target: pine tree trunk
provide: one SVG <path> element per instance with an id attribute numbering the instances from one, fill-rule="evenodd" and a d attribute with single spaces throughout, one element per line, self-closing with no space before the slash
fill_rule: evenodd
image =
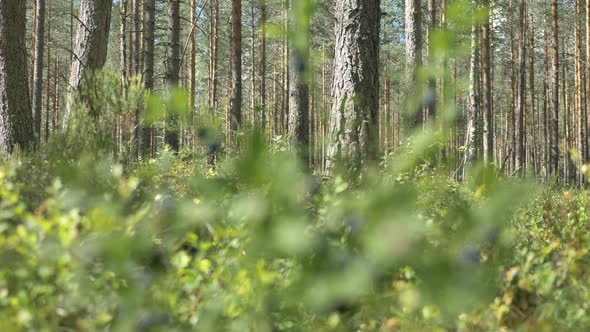
<path id="1" fill-rule="evenodd" d="M 428 6 L 429 20 L 428 25 L 429 29 L 427 30 L 429 35 L 427 39 L 428 41 L 428 59 L 430 67 L 434 67 L 436 59 L 434 57 L 432 44 L 433 40 L 431 40 L 430 34 L 435 31 L 436 27 L 436 0 L 428 0 Z M 436 90 L 436 79 L 434 76 L 429 78 L 428 83 L 428 89 L 427 94 L 429 102 L 426 104 L 427 110 L 427 116 L 431 119 L 433 119 L 436 112 L 437 95 Z"/>
<path id="2" fill-rule="evenodd" d="M 580 175 L 578 171 L 581 166 L 580 160 L 582 160 L 584 152 L 582 143 L 583 139 L 583 91 L 582 67 L 581 26 L 580 18 L 581 14 L 581 0 L 575 0 L 574 36 L 575 54 L 575 81 L 575 118 L 575 130 L 574 147 L 581 158 L 574 158 L 573 162 L 576 167 L 573 171 L 572 178 L 575 184 L 580 180 Z"/>
<path id="3" fill-rule="evenodd" d="M 478 30 L 474 22 L 471 31 L 471 43 L 469 81 L 469 106 L 467 112 L 465 128 L 465 148 L 463 164 L 463 171 L 461 175 L 463 180 L 467 178 L 467 174 L 476 156 L 475 141 L 477 118 L 479 114 L 479 99 L 477 85 L 478 79 L 478 43 Z M 476 1 L 474 0 L 473 3 L 474 8 L 476 8 Z"/>
<path id="4" fill-rule="evenodd" d="M 417 70 L 422 63 L 422 49 L 421 14 L 420 0 L 405 0 L 405 21 L 406 25 L 405 30 L 406 44 L 405 48 L 406 54 L 406 89 L 405 89 L 408 100 L 413 100 L 412 96 L 417 95 L 417 85 L 416 78 Z M 414 126 L 418 127 L 422 125 L 424 121 L 422 108 L 421 105 L 409 105 L 415 112 Z"/>
<path id="5" fill-rule="evenodd" d="M 39 140 L 41 136 L 41 114 L 42 98 L 43 76 L 43 68 L 45 33 L 45 0 L 36 0 L 35 27 L 36 27 L 35 34 L 34 68 L 32 92 L 32 105 L 34 117 L 34 127 L 36 139 Z"/>
<path id="6" fill-rule="evenodd" d="M 559 118 L 559 68 L 558 29 L 558 4 L 557 0 L 552 0 L 551 6 L 552 18 L 552 51 L 553 55 L 552 60 L 552 67 L 551 71 L 552 75 L 552 99 L 551 120 L 550 149 L 549 175 L 553 175 L 558 176 L 559 154 L 559 126 L 558 122 Z"/>
<path id="7" fill-rule="evenodd" d="M 526 166 L 525 153 L 525 111 L 526 97 L 525 93 L 526 83 L 525 78 L 526 60 L 526 26 L 524 17 L 525 9 L 525 0 L 519 0 L 519 19 L 518 52 L 518 80 L 519 84 L 518 89 L 517 104 L 516 133 L 517 139 L 515 155 L 515 170 L 519 175 L 524 175 Z"/>
<path id="8" fill-rule="evenodd" d="M 78 17 L 79 21 L 73 50 L 74 54 L 70 72 L 68 100 L 67 104 L 66 113 L 63 118 L 64 124 L 63 128 L 66 132 L 68 128 L 68 124 L 72 111 L 72 105 L 77 94 L 81 100 L 87 104 L 92 114 L 96 114 L 98 111 L 92 104 L 91 98 L 83 92 L 83 87 L 86 82 L 90 82 L 93 72 L 102 68 L 106 60 L 109 33 L 111 17 L 112 0 L 81 0 L 80 5 L 80 9 Z"/>
<path id="9" fill-rule="evenodd" d="M 26 30 L 26 1 L 0 0 L 0 148 L 4 154 L 11 154 L 17 145 L 22 149 L 33 148 L 35 140 L 31 104 L 29 94 L 27 67 Z"/>
<path id="10" fill-rule="evenodd" d="M 167 83 L 169 88 L 173 89 L 178 87 L 180 75 L 180 25 L 179 0 L 169 0 L 168 16 L 169 20 L 168 37 L 169 48 L 168 53 Z M 169 146 L 172 151 L 176 152 L 180 149 L 178 114 L 172 114 L 168 111 L 167 118 L 167 123 L 164 138 L 164 142 Z"/>
<path id="11" fill-rule="evenodd" d="M 132 54 L 133 60 L 133 75 L 141 74 L 142 70 L 141 65 L 141 0 L 133 0 L 133 12 L 132 16 L 133 28 L 133 45 L 134 53 Z"/>
<path id="12" fill-rule="evenodd" d="M 145 29 L 144 36 L 144 67 L 143 80 L 145 89 L 149 92 L 154 88 L 154 61 L 155 27 L 155 0 L 145 0 L 144 5 L 144 25 Z M 152 140 L 152 128 L 144 123 L 142 126 L 142 131 L 140 145 L 140 150 L 139 154 L 142 156 L 148 156 L 153 149 Z"/>
<path id="13" fill-rule="evenodd" d="M 189 76 L 189 110 L 191 115 L 193 114 L 195 107 L 196 80 L 196 53 L 197 49 L 196 44 L 196 35 L 193 28 L 191 31 L 190 41 L 191 45 L 190 61 Z M 191 0 L 191 25 L 196 24 L 197 20 L 197 12 L 196 14 L 197 7 L 196 0 Z"/>
<path id="14" fill-rule="evenodd" d="M 57 130 L 59 115 L 59 100 L 60 96 L 59 79 L 59 62 L 58 51 L 56 48 L 55 53 L 54 76 L 54 93 L 53 108 L 53 112 L 52 129 L 55 133 Z M 46 116 L 49 118 L 49 115 Z M 47 129 L 48 132 L 48 128 Z"/>
<path id="15" fill-rule="evenodd" d="M 266 0 L 258 0 L 259 2 L 260 23 L 259 24 L 260 28 L 259 35 L 259 67 L 258 65 L 259 74 L 260 92 L 260 107 L 262 111 L 261 120 L 261 125 L 263 132 L 266 127 L 266 82 Z"/>
<path id="16" fill-rule="evenodd" d="M 310 40 L 309 28 L 311 21 L 311 17 L 307 14 L 311 12 L 311 4 L 310 0 L 297 0 L 293 5 L 293 10 L 297 18 L 294 22 L 293 33 L 293 39 L 294 47 L 290 48 L 292 53 L 290 61 L 290 65 L 291 71 L 290 76 L 291 78 L 289 106 L 290 104 L 288 127 L 292 145 L 297 149 L 305 167 L 309 166 L 309 88 L 307 77 L 310 73 L 309 56 L 309 47 L 308 40 Z"/>
<path id="17" fill-rule="evenodd" d="M 487 14 L 482 24 L 482 60 L 481 58 L 482 66 L 481 70 L 482 74 L 481 80 L 482 82 L 482 100 L 481 100 L 483 108 L 483 150 L 484 162 L 489 163 L 494 162 L 494 117 L 492 107 L 491 63 L 490 48 L 490 20 L 489 16 L 491 12 L 489 0 L 484 0 L 483 5 Z"/>
<path id="18" fill-rule="evenodd" d="M 48 43 L 47 52 L 47 74 L 46 97 L 46 105 L 45 109 L 46 113 L 46 119 L 48 118 L 51 110 L 51 99 L 50 95 L 51 91 L 51 76 L 50 78 L 51 72 L 51 49 L 50 45 L 51 41 L 51 10 L 50 5 L 48 9 L 47 32 L 47 39 Z M 39 126 L 38 137 L 40 140 L 41 134 L 41 112 L 39 112 L 38 124 Z M 46 143 L 48 140 L 48 126 L 46 126 L 45 139 Z M 41 102 L 41 100 L 38 101 Z"/>
<path id="19" fill-rule="evenodd" d="M 534 0 L 530 4 L 530 28 L 529 45 L 530 49 L 529 56 L 529 83 L 531 116 L 532 118 L 532 155 L 533 171 L 535 175 L 539 175 L 538 164 L 538 147 L 537 126 L 535 104 L 536 100 L 535 93 L 535 44 L 534 36 L 535 34 L 534 23 Z"/>
<path id="20" fill-rule="evenodd" d="M 328 170 L 334 170 L 334 164 L 343 166 L 345 170 L 353 179 L 360 175 L 362 165 L 366 161 L 372 161 L 376 159 L 378 146 L 379 78 L 379 54 L 380 0 L 337 0 L 335 9 L 336 23 L 336 32 L 332 95 L 332 107 L 330 113 L 330 146 L 328 150 Z"/>
<path id="21" fill-rule="evenodd" d="M 256 65 L 256 53 L 255 55 L 256 43 L 255 10 L 255 1 L 251 1 L 250 12 L 251 25 L 250 28 L 250 62 L 250 96 L 251 122 L 253 125 L 257 125 L 259 120 L 258 113 L 256 106 L 256 80 L 257 76 Z"/>
<path id="22" fill-rule="evenodd" d="M 241 0 L 232 0 L 232 45 L 231 49 L 232 65 L 232 73 L 231 86 L 232 86 L 230 102 L 230 110 L 229 129 L 232 137 L 234 136 L 239 127 L 242 123 L 242 42 Z"/>

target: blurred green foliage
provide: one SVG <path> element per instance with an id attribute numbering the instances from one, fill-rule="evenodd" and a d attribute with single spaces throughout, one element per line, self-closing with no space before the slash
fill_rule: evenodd
<path id="1" fill-rule="evenodd" d="M 466 330 L 496 330 L 502 327 L 541 326 L 588 327 L 588 323 L 582 303 L 586 303 L 586 200 L 582 194 L 541 191 L 531 184 L 492 179 L 484 168 L 472 170 L 473 180 L 464 186 L 431 170 L 418 168 L 389 169 L 369 173 L 355 186 L 338 177 L 323 180 L 301 171 L 296 157 L 284 149 L 267 147 L 257 134 L 244 139 L 242 154 L 210 169 L 204 159 L 190 160 L 163 150 L 157 158 L 127 167 L 83 152 L 67 162 L 24 157 L 19 161 L 4 161 L 0 167 L 0 331 L 16 331 L 340 331 L 453 330 L 462 325 Z"/>

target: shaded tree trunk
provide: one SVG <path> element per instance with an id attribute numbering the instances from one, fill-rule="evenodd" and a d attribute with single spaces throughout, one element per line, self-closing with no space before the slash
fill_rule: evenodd
<path id="1" fill-rule="evenodd" d="M 293 45 L 291 55 L 290 64 L 291 72 L 290 76 L 291 84 L 289 87 L 290 92 L 289 105 L 289 117 L 288 126 L 291 142 L 297 149 L 304 165 L 309 167 L 309 86 L 307 77 L 310 73 L 308 64 L 309 56 L 309 44 L 310 36 L 309 31 L 311 20 L 310 16 L 312 3 L 308 0 L 297 0 L 293 5 L 293 11 L 295 17 L 293 31 Z"/>
<path id="2" fill-rule="evenodd" d="M 518 80 L 519 84 L 518 89 L 517 103 L 516 134 L 517 139 L 515 155 L 515 171 L 521 175 L 525 174 L 526 163 L 525 156 L 525 110 L 526 96 L 525 92 L 526 86 L 525 76 L 526 62 L 526 42 L 525 0 L 519 0 L 519 18 L 518 55 Z"/>
<path id="3" fill-rule="evenodd" d="M 11 154 L 17 145 L 24 150 L 35 146 L 32 112 L 29 94 L 27 67 L 26 30 L 26 1 L 0 0 L 0 148 L 4 154 Z"/>
<path id="4" fill-rule="evenodd" d="M 343 166 L 350 176 L 355 177 L 360 174 L 363 162 L 376 160 L 378 146 L 379 80 L 379 50 L 380 0 L 337 0 L 335 8 L 336 24 L 336 31 L 334 65 L 334 76 L 332 88 L 332 106 L 330 112 L 330 145 L 328 151 L 328 169 L 333 170 L 335 163 Z"/>
<path id="5" fill-rule="evenodd" d="M 261 122 L 262 130 L 264 131 L 266 127 L 267 118 L 266 113 L 266 0 L 259 0 L 260 23 L 259 42 L 259 78 L 260 88 L 260 107 L 262 111 Z"/>
<path id="6" fill-rule="evenodd" d="M 416 74 L 417 70 L 422 63 L 422 50 L 421 11 L 420 0 L 405 0 L 405 31 L 406 43 L 405 47 L 406 57 L 406 95 L 409 100 L 413 100 L 412 96 L 416 95 L 417 91 L 416 78 Z M 411 103 L 410 108 L 416 112 L 415 114 L 414 125 L 417 127 L 422 125 L 424 121 L 421 105 L 412 105 L 416 103 Z"/>
<path id="7" fill-rule="evenodd" d="M 177 87 L 179 83 L 180 73 L 180 25 L 179 0 L 169 0 L 168 17 L 169 21 L 168 34 L 168 44 L 169 42 L 168 57 L 167 80 L 168 87 L 172 89 Z M 178 152 L 180 146 L 179 135 L 179 126 L 177 114 L 172 114 L 171 110 L 168 110 L 166 122 L 167 122 L 164 138 L 164 142 L 169 146 L 172 151 Z"/>
<path id="8" fill-rule="evenodd" d="M 557 0 L 552 0 L 551 6 L 552 18 L 552 54 L 553 52 L 551 75 L 552 73 L 552 104 L 551 117 L 550 152 L 549 175 L 558 175 L 559 155 L 559 126 L 558 122 L 559 118 L 559 66 L 558 33 L 558 4 Z"/>
<path id="9" fill-rule="evenodd" d="M 486 12 L 486 16 L 483 21 L 482 26 L 482 58 L 481 60 L 482 66 L 481 70 L 482 74 L 481 80 L 482 84 L 482 96 L 481 100 L 483 108 L 483 157 L 485 163 L 489 163 L 494 162 L 494 117 L 492 107 L 492 91 L 491 68 L 490 25 L 490 4 L 489 0 L 483 0 L 483 5 Z"/>
<path id="10" fill-rule="evenodd" d="M 462 173 L 461 175 L 463 179 L 467 179 L 467 173 L 476 157 L 475 139 L 477 119 L 479 112 L 479 100 L 477 84 L 479 80 L 478 75 L 479 71 L 477 67 L 479 62 L 478 55 L 479 55 L 478 48 L 478 29 L 474 22 L 471 29 L 471 41 L 469 81 L 469 107 L 467 112 L 465 128 L 465 148 Z M 476 8 L 476 1 L 474 0 L 473 3 L 473 7 Z"/>
<path id="11" fill-rule="evenodd" d="M 35 27 L 36 27 L 34 40 L 35 38 L 34 65 L 33 70 L 32 103 L 34 122 L 34 130 L 37 141 L 39 141 L 41 136 L 41 116 L 43 80 L 43 66 L 45 39 L 45 10 L 46 0 L 36 0 Z"/>
<path id="12" fill-rule="evenodd" d="M 144 25 L 145 29 L 144 36 L 144 67 L 143 80 L 145 89 L 149 92 L 154 88 L 154 58 L 155 36 L 155 0 L 145 0 L 144 5 Z M 140 146 L 140 155 L 145 156 L 149 155 L 151 150 L 152 140 L 151 136 L 152 128 L 144 123 L 143 122 Z"/>
<path id="13" fill-rule="evenodd" d="M 63 118 L 64 124 L 63 129 L 67 131 L 69 121 L 72 111 L 72 105 L 77 94 L 82 101 L 86 103 L 93 114 L 97 112 L 93 105 L 91 100 L 87 94 L 81 92 L 84 84 L 89 81 L 92 76 L 94 71 L 99 70 L 104 66 L 106 59 L 111 16 L 112 0 L 80 0 L 79 22 L 74 45 L 74 53 L 71 68 L 69 82 L 69 89 L 66 113 Z"/>
<path id="14" fill-rule="evenodd" d="M 242 45 L 241 0 L 232 0 L 232 45 L 231 49 L 232 65 L 232 75 L 231 86 L 232 86 L 230 102 L 230 125 L 229 127 L 232 137 L 242 123 Z"/>

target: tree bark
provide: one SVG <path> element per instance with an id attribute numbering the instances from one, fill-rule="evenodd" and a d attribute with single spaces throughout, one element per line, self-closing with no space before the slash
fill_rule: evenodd
<path id="1" fill-rule="evenodd" d="M 526 36 L 525 5 L 525 0 L 519 0 L 519 16 L 518 57 L 518 80 L 519 84 L 518 88 L 517 105 L 516 133 L 517 139 L 515 155 L 515 170 L 518 174 L 523 175 L 525 174 L 526 163 L 525 156 L 525 112 L 526 96 L 525 92 L 526 86 L 525 76 L 526 62 L 525 63 L 526 55 Z"/>
<path id="2" fill-rule="evenodd" d="M 88 105 L 91 112 L 96 113 L 92 101 L 83 91 L 83 85 L 91 79 L 94 71 L 99 70 L 103 67 L 106 60 L 109 33 L 111 17 L 112 0 L 81 0 L 80 5 L 79 20 L 74 47 L 74 54 L 70 72 L 68 100 L 63 128 L 66 132 L 71 115 L 73 102 L 77 95 L 84 102 Z"/>
<path id="3" fill-rule="evenodd" d="M 433 41 L 430 35 L 436 28 L 436 0 L 428 0 L 428 4 L 427 2 L 429 16 L 428 21 L 428 33 L 429 35 L 427 39 L 428 41 L 428 63 L 430 67 L 434 67 L 436 59 L 434 57 L 433 47 L 432 43 Z M 426 106 L 427 110 L 427 115 L 429 119 L 433 119 L 436 111 L 437 101 L 436 81 L 436 77 L 433 76 L 428 79 L 428 85 L 427 96 L 429 101 Z"/>
<path id="4" fill-rule="evenodd" d="M 259 69 L 260 97 L 260 107 L 262 111 L 261 121 L 261 125 L 263 132 L 266 127 L 267 118 L 266 113 L 266 0 L 258 0 L 259 2 L 260 21 L 259 44 L 259 64 L 258 71 Z"/>
<path id="5" fill-rule="evenodd" d="M 550 150 L 549 174 L 558 176 L 559 154 L 559 126 L 558 122 L 559 118 L 559 65 L 558 32 L 558 4 L 557 0 L 552 0 L 551 6 L 552 18 L 552 51 L 553 55 L 552 60 L 552 102 L 551 119 Z"/>
<path id="6" fill-rule="evenodd" d="M 492 92 L 491 69 L 490 30 L 490 4 L 489 0 L 483 0 L 483 5 L 486 12 L 486 16 L 483 21 L 482 26 L 482 61 L 482 75 L 481 79 L 482 85 L 483 126 L 483 157 L 485 163 L 490 163 L 494 162 L 494 117 L 492 107 Z"/>
<path id="7" fill-rule="evenodd" d="M 416 79 L 417 70 L 422 63 L 422 52 L 421 11 L 420 0 L 405 0 L 405 25 L 406 43 L 405 47 L 406 57 L 406 95 L 409 100 L 413 100 L 412 96 L 416 95 L 417 84 Z M 424 121 L 421 105 L 410 105 L 415 113 L 414 124 L 416 128 L 422 125 Z"/>
<path id="8" fill-rule="evenodd" d="M 26 30 L 26 1 L 0 0 L 0 149 L 6 154 L 11 154 L 17 145 L 23 149 L 33 148 L 35 142 L 33 125 L 32 112 L 29 94 L 27 67 Z"/>
<path id="9" fill-rule="evenodd" d="M 46 3 L 45 0 L 36 0 L 35 27 L 36 27 L 35 34 L 34 68 L 32 94 L 32 105 L 34 117 L 34 128 L 37 141 L 39 141 L 41 136 L 41 115 L 42 101 L 43 79 L 43 68 L 45 33 L 45 7 Z"/>
<path id="10" fill-rule="evenodd" d="M 169 21 L 168 34 L 168 41 L 169 45 L 168 56 L 167 81 L 168 86 L 171 90 L 178 86 L 180 75 L 180 25 L 179 0 L 169 0 L 168 17 Z M 170 109 L 168 112 L 166 121 L 167 123 L 164 138 L 164 142 L 169 146 L 172 151 L 176 152 L 180 149 L 178 116 L 175 114 L 171 114 Z"/>
<path id="11" fill-rule="evenodd" d="M 467 112 L 465 128 L 465 148 L 462 172 L 462 179 L 466 179 L 468 171 L 476 157 L 475 139 L 477 119 L 479 112 L 479 102 L 477 84 L 479 80 L 478 75 L 479 71 L 477 67 L 479 62 L 478 57 L 478 29 L 474 21 L 471 30 L 471 43 L 470 60 L 469 83 L 469 107 Z M 475 0 L 472 1 L 474 9 L 476 8 L 477 4 Z"/>
<path id="12" fill-rule="evenodd" d="M 145 29 L 144 36 L 144 65 L 143 80 L 145 89 L 149 92 L 154 88 L 154 58 L 155 36 L 155 0 L 145 0 L 144 5 L 144 25 Z M 152 142 L 151 136 L 152 128 L 144 123 L 143 122 L 140 144 L 140 156 L 147 156 L 150 154 Z"/>
<path id="13" fill-rule="evenodd" d="M 330 112 L 330 146 L 328 150 L 328 169 L 333 171 L 335 163 L 344 166 L 344 170 L 353 178 L 360 175 L 362 165 L 366 162 L 370 162 L 376 159 L 378 147 L 379 77 L 379 54 L 380 0 L 337 0 L 335 8 L 336 24 L 336 31 L 332 94 L 332 106 Z"/>
<path id="14" fill-rule="evenodd" d="M 310 73 L 308 68 L 309 52 L 309 42 L 310 38 L 309 29 L 311 21 L 309 14 L 311 11 L 311 4 L 310 0 L 298 0 L 293 5 L 293 11 L 296 17 L 293 28 L 293 47 L 289 47 L 292 51 L 290 62 L 291 73 L 290 76 L 291 84 L 289 88 L 290 92 L 289 105 L 289 117 L 288 126 L 291 142 L 297 149 L 305 167 L 309 166 L 309 86 L 307 77 Z"/>
<path id="15" fill-rule="evenodd" d="M 231 134 L 230 136 L 234 136 L 239 127 L 242 123 L 242 42 L 241 9 L 241 0 L 232 0 L 232 45 L 231 49 L 232 61 L 232 81 L 231 79 L 232 87 L 230 102 L 230 125 L 229 127 Z"/>

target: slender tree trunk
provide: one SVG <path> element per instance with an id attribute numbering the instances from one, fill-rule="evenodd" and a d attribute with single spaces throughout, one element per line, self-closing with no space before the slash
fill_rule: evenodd
<path id="1" fill-rule="evenodd" d="M 32 70 L 31 74 L 29 78 L 29 82 L 28 86 L 30 90 L 29 91 L 29 96 L 32 102 L 33 96 L 34 74 L 35 63 L 35 59 L 36 41 L 36 35 L 37 27 L 36 29 L 37 19 L 37 0 L 33 0 L 33 9 L 32 13 L 33 15 L 31 27 L 31 40 L 30 55 L 30 59 L 29 59 Z"/>
<path id="2" fill-rule="evenodd" d="M 478 57 L 478 30 L 474 22 L 471 31 L 471 47 L 469 79 L 469 105 L 466 118 L 465 139 L 465 150 L 464 154 L 462 178 L 467 179 L 467 173 L 476 157 L 475 140 L 477 120 L 479 113 L 479 102 L 477 84 L 479 78 L 477 77 L 479 71 L 477 67 L 479 62 Z M 474 9 L 478 8 L 476 0 L 472 1 Z"/>
<path id="3" fill-rule="evenodd" d="M 145 89 L 150 93 L 154 86 L 154 67 L 155 25 L 155 0 L 145 0 L 144 5 L 144 25 L 145 29 L 144 38 L 144 67 L 143 80 Z M 143 122 L 142 127 L 142 131 L 140 145 L 140 156 L 148 156 L 155 146 L 152 142 L 152 135 L 153 129 Z"/>
<path id="4" fill-rule="evenodd" d="M 310 13 L 312 4 L 310 0 L 297 0 L 293 5 L 293 11 L 297 17 L 294 21 L 293 34 L 292 42 L 293 40 L 292 55 L 290 61 L 291 72 L 290 101 L 289 121 L 288 125 L 291 142 L 297 149 L 305 167 L 309 167 L 309 87 L 307 78 L 311 71 L 309 63 L 309 47 L 311 18 L 308 13 Z"/>
<path id="5" fill-rule="evenodd" d="M 552 175 L 558 176 L 559 154 L 559 126 L 558 122 L 559 118 L 559 66 L 558 31 L 558 0 L 552 0 L 551 6 L 552 18 L 552 51 L 553 55 L 552 60 L 552 100 L 551 121 L 550 150 L 549 174 Z"/>
<path id="6" fill-rule="evenodd" d="M 517 146 L 517 112 L 516 101 L 517 97 L 516 88 L 516 64 L 514 46 L 514 34 L 512 14 L 511 16 L 510 14 L 509 19 L 510 49 L 510 86 L 511 90 L 510 111 L 510 122 L 511 126 L 510 131 L 507 126 L 507 131 L 510 132 L 511 140 L 511 145 L 512 149 L 510 159 L 509 174 L 515 169 L 516 154 Z M 509 0 L 509 10 L 512 11 L 512 0 Z"/>
<path id="7" fill-rule="evenodd" d="M 258 68 L 259 72 L 260 94 L 260 107 L 262 111 L 262 115 L 261 122 L 262 130 L 264 131 L 266 127 L 266 59 L 266 0 L 259 0 L 259 6 L 260 20 L 259 24 L 260 28 L 259 35 L 259 64 Z"/>
<path id="8" fill-rule="evenodd" d="M 384 135 L 384 152 L 388 155 L 390 151 L 390 147 L 394 141 L 392 135 L 390 135 L 390 131 L 393 135 L 393 130 L 390 107 L 390 101 L 391 95 L 390 90 L 389 67 L 389 56 L 386 56 L 385 61 L 385 69 L 383 77 L 384 85 L 383 91 L 384 95 L 383 99 L 384 103 L 384 119 L 381 119 L 382 124 L 384 121 L 384 126 L 385 130 Z M 433 92 L 436 93 L 436 88 Z"/>
<path id="9" fill-rule="evenodd" d="M 133 58 L 133 74 L 137 75 L 142 73 L 141 62 L 141 4 L 142 0 L 133 0 L 133 13 L 132 17 L 133 27 L 133 45 L 134 53 L 132 54 Z"/>
<path id="10" fill-rule="evenodd" d="M 416 95 L 417 83 L 416 78 L 417 70 L 422 63 L 422 43 L 421 20 L 421 5 L 420 0 L 405 0 L 405 14 L 406 54 L 406 93 L 409 101 L 413 99 L 412 96 Z M 414 125 L 417 127 L 422 126 L 424 121 L 422 107 L 412 102 L 410 107 L 415 110 L 415 114 Z"/>
<path id="11" fill-rule="evenodd" d="M 590 144 L 588 141 L 590 138 L 590 2 L 586 1 L 585 19 L 586 23 L 586 47 L 585 51 L 586 55 L 585 70 L 585 76 L 586 98 L 585 103 L 584 116 L 585 120 L 583 125 L 585 134 L 584 137 L 582 149 L 583 148 L 584 162 L 588 162 L 590 159 Z"/>
<path id="12" fill-rule="evenodd" d="M 529 45 L 530 49 L 529 56 L 529 83 L 531 116 L 532 118 L 532 155 L 533 171 L 536 176 L 539 172 L 538 167 L 538 149 L 537 128 L 535 104 L 536 100 L 535 95 L 535 42 L 534 36 L 535 34 L 534 23 L 534 0 L 532 0 L 530 7 L 530 28 Z"/>
<path id="13" fill-rule="evenodd" d="M 218 62 L 219 36 L 219 15 L 220 11 L 219 6 L 219 0 L 215 0 L 215 22 L 214 27 L 215 27 L 213 36 L 214 36 L 213 62 L 212 73 L 213 76 L 212 81 L 212 101 L 213 111 L 217 109 L 217 104 L 218 78 L 217 74 Z"/>
<path id="14" fill-rule="evenodd" d="M 11 154 L 17 145 L 23 149 L 32 148 L 35 144 L 31 104 L 29 94 L 27 67 L 26 30 L 26 1 L 9 1 L 1 0 L 0 5 L 0 148 L 4 154 Z"/>
<path id="15" fill-rule="evenodd" d="M 352 178 L 356 178 L 360 173 L 364 161 L 374 161 L 378 153 L 379 73 L 379 54 L 380 0 L 337 0 L 335 9 L 336 19 L 336 35 L 332 93 L 332 108 L 330 114 L 330 146 L 328 150 L 328 169 L 333 169 L 334 163 L 341 164 Z"/>
<path id="16" fill-rule="evenodd" d="M 51 49 L 50 45 L 51 41 L 51 9 L 49 4 L 48 12 L 47 29 L 47 40 L 48 44 L 47 51 L 47 75 L 46 98 L 46 105 L 45 109 L 46 113 L 46 118 L 48 118 L 51 111 L 51 99 L 50 95 L 51 91 L 51 76 L 50 78 L 51 70 Z M 39 109 L 38 119 L 34 120 L 39 122 L 36 122 L 36 127 L 38 124 L 38 141 L 41 137 L 41 112 Z M 45 140 L 47 143 L 48 137 L 48 126 L 46 126 Z M 34 113 L 34 119 L 37 114 Z M 39 101 L 41 104 L 41 97 Z"/>
<path id="17" fill-rule="evenodd" d="M 494 117 L 492 107 L 491 63 L 490 38 L 490 13 L 491 13 L 489 0 L 483 0 L 483 5 L 486 11 L 486 16 L 482 24 L 482 60 L 481 58 L 482 66 L 482 75 L 481 79 L 482 85 L 483 126 L 483 148 L 484 162 L 489 163 L 494 162 Z"/>
<path id="18" fill-rule="evenodd" d="M 550 78 L 549 69 L 549 40 L 548 25 L 545 17 L 543 21 L 544 32 L 543 30 L 544 48 L 544 64 L 543 97 L 543 121 L 544 151 L 543 155 L 544 175 L 547 179 L 550 169 L 549 161 L 550 149 L 550 138 L 551 130 L 549 129 L 550 125 L 549 104 L 549 82 Z"/>
<path id="19" fill-rule="evenodd" d="M 231 49 L 232 61 L 232 87 L 230 103 L 231 110 L 230 111 L 229 128 L 233 137 L 241 124 L 242 124 L 242 39 L 241 0 L 232 0 L 232 45 Z"/>
<path id="20" fill-rule="evenodd" d="M 195 107 L 196 80 L 196 54 L 197 50 L 195 29 L 191 29 L 190 44 L 191 42 L 190 62 L 189 77 L 189 110 L 191 115 L 193 114 Z M 191 25 L 196 24 L 197 20 L 197 5 L 196 0 L 191 0 Z"/>
<path id="21" fill-rule="evenodd" d="M 574 123 L 575 129 L 574 147 L 579 158 L 574 158 L 573 162 L 575 166 L 572 180 L 576 183 L 580 180 L 580 175 L 578 171 L 581 166 L 580 160 L 581 161 L 585 152 L 583 148 L 583 130 L 584 126 L 583 119 L 583 90 L 582 67 L 582 38 L 580 16 L 581 18 L 581 0 L 575 0 L 574 38 L 575 51 L 575 55 L 574 59 L 575 63 L 574 69 L 575 73 L 575 111 L 574 113 L 576 118 Z"/>
<path id="22" fill-rule="evenodd" d="M 169 50 L 167 76 L 167 83 L 169 88 L 173 89 L 178 87 L 180 76 L 180 25 L 179 0 L 169 0 L 169 6 L 168 13 L 169 23 L 168 34 Z M 171 114 L 170 109 L 167 115 L 167 124 L 164 137 L 165 142 L 173 152 L 178 152 L 180 147 L 179 134 L 179 123 L 177 114 Z"/>
<path id="23" fill-rule="evenodd" d="M 436 28 L 436 0 L 428 0 L 428 8 L 429 18 L 428 27 L 429 25 L 428 34 L 428 52 L 427 50 L 429 65 L 430 67 L 434 67 L 435 60 L 433 52 L 432 42 L 430 35 Z M 436 89 L 436 78 L 433 76 L 429 78 L 428 83 L 427 97 L 428 101 L 426 105 L 428 118 L 433 119 L 436 111 L 437 96 Z"/>
<path id="24" fill-rule="evenodd" d="M 55 53 L 54 76 L 54 91 L 53 112 L 52 129 L 54 133 L 58 130 L 59 112 L 59 101 L 60 97 L 59 78 L 59 62 L 58 51 L 56 48 Z"/>
<path id="25" fill-rule="evenodd" d="M 127 38 L 126 40 L 127 32 L 127 18 L 128 0 L 121 0 L 119 4 L 119 11 L 121 23 L 120 28 L 120 61 L 121 81 L 122 85 L 126 87 L 127 81 Z"/>
<path id="26" fill-rule="evenodd" d="M 36 0 L 35 27 L 36 27 L 35 36 L 34 68 L 32 94 L 32 103 L 34 118 L 34 127 L 36 138 L 39 141 L 41 133 L 41 112 L 42 98 L 43 76 L 43 68 L 45 33 L 45 0 Z"/>
<path id="27" fill-rule="evenodd" d="M 281 114 L 281 133 L 286 134 L 288 130 L 288 124 L 290 105 L 289 106 L 290 100 L 289 99 L 291 81 L 290 80 L 289 57 L 289 44 L 288 42 L 290 30 L 289 29 L 289 14 L 288 16 L 290 0 L 284 0 L 283 5 L 284 20 L 283 53 L 283 108 Z"/>
<path id="28" fill-rule="evenodd" d="M 526 97 L 525 93 L 526 83 L 525 78 L 526 60 L 526 37 L 525 10 L 525 0 L 519 0 L 519 24 L 518 47 L 519 51 L 518 56 L 518 80 L 519 84 L 518 88 L 517 105 L 517 125 L 515 129 L 517 138 L 515 162 L 515 170 L 518 174 L 523 175 L 525 174 L 526 163 L 525 148 L 525 111 Z"/>
<path id="29" fill-rule="evenodd" d="M 111 14 L 112 0 L 81 0 L 80 4 L 79 21 L 74 48 L 74 55 L 70 73 L 68 98 L 66 112 L 63 118 L 64 124 L 63 128 L 67 131 L 68 127 L 68 123 L 72 112 L 72 105 L 77 94 L 87 104 L 92 114 L 96 114 L 98 111 L 92 103 L 92 99 L 81 90 L 85 82 L 90 82 L 93 72 L 102 68 L 106 60 Z"/>
<path id="30" fill-rule="evenodd" d="M 251 25 L 250 28 L 250 62 L 250 96 L 251 122 L 254 126 L 259 122 L 258 113 L 256 107 L 256 79 L 257 75 L 256 66 L 256 56 L 255 52 L 256 46 L 256 34 L 255 17 L 256 19 L 255 10 L 255 1 L 251 1 L 250 12 Z"/>

